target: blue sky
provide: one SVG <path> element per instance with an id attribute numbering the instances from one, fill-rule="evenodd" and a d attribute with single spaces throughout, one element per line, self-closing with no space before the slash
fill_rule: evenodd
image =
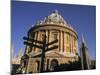
<path id="1" fill-rule="evenodd" d="M 79 39 L 78 38 L 79 44 L 79 48 L 80 46 L 81 40 L 81 36 L 83 33 L 86 42 L 89 49 L 90 55 L 92 59 L 95 59 L 96 57 L 96 20 L 95 22 L 96 18 L 96 7 L 94 6 L 79 5 L 63 4 L 51 4 L 31 2 L 12 1 L 11 12 L 11 28 L 12 26 L 11 31 L 11 42 L 14 46 L 14 54 L 17 54 L 20 48 L 22 48 L 24 53 L 25 47 L 24 43 L 23 45 L 24 39 L 23 41 L 23 36 L 27 36 L 27 34 L 28 30 L 33 26 L 31 25 L 35 25 L 35 23 L 39 20 L 43 19 L 46 15 L 47 16 L 52 13 L 55 9 L 58 10 L 58 11 L 71 26 L 77 31 Z"/>

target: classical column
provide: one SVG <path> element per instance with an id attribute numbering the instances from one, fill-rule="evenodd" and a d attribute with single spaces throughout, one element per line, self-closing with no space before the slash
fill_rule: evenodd
<path id="1" fill-rule="evenodd" d="M 36 40 L 38 40 L 38 30 L 37 33 Z M 38 48 L 36 48 L 35 52 L 37 52 Z M 38 44 L 37 42 L 36 45 Z"/>
<path id="2" fill-rule="evenodd" d="M 75 47 L 74 52 L 76 53 L 78 50 L 78 45 L 77 40 L 78 39 L 74 38 L 74 49 Z"/>
<path id="3" fill-rule="evenodd" d="M 36 40 L 36 31 L 34 34 L 34 40 Z M 35 51 L 35 47 L 33 47 L 34 53 Z M 37 44 L 35 42 L 32 44 Z"/>
<path id="4" fill-rule="evenodd" d="M 71 34 L 71 53 L 73 53 L 73 38 Z"/>
<path id="5" fill-rule="evenodd" d="M 48 30 L 45 31 L 46 35 L 46 43 L 48 43 Z"/>
<path id="6" fill-rule="evenodd" d="M 48 30 L 48 36 L 47 34 L 48 38 L 48 42 L 49 44 L 50 34 L 50 30 Z"/>
<path id="7" fill-rule="evenodd" d="M 30 46 L 26 45 L 25 51 L 26 49 L 25 54 L 28 54 L 30 50 Z M 28 38 L 30 38 L 30 35 L 28 35 Z"/>
<path id="8" fill-rule="evenodd" d="M 62 44 L 63 41 L 62 36 L 63 38 L 62 33 L 62 31 L 60 31 L 60 39 L 59 39 L 61 43 L 60 44 L 60 49 L 61 53 L 63 49 L 63 42 Z"/>
<path id="9" fill-rule="evenodd" d="M 72 51 L 72 45 L 71 42 L 72 44 L 71 39 L 71 35 L 70 33 L 69 37 L 70 49 L 70 54 Z"/>
<path id="10" fill-rule="evenodd" d="M 70 52 L 70 37 L 68 36 L 70 36 L 67 32 L 66 36 L 68 37 L 66 37 L 67 41 L 66 39 L 67 47 L 67 52 Z"/>
<path id="11" fill-rule="evenodd" d="M 39 30 L 37 36 L 38 34 L 37 39 L 39 41 L 40 41 L 40 37 L 41 39 L 40 34 L 41 32 Z M 40 51 L 40 49 L 37 49 L 37 51 Z M 37 45 L 40 45 L 38 42 Z"/>
<path id="12" fill-rule="evenodd" d="M 73 51 L 75 54 L 75 37 L 73 37 Z"/>
<path id="13" fill-rule="evenodd" d="M 52 34 L 50 29 L 49 34 L 49 42 L 53 41 L 52 40 Z M 50 45 L 48 48 L 50 48 L 52 46 Z"/>
<path id="14" fill-rule="evenodd" d="M 59 31 L 59 43 L 58 41 L 59 45 L 59 53 L 61 50 L 61 31 Z"/>
<path id="15" fill-rule="evenodd" d="M 65 41 L 67 41 L 66 37 L 67 39 L 67 36 L 65 32 L 64 33 L 64 52 L 66 52 L 67 48 L 67 42 Z"/>
<path id="16" fill-rule="evenodd" d="M 35 40 L 37 40 L 37 32 L 35 32 Z M 36 52 L 36 47 L 34 47 L 34 52 Z M 36 41 L 34 44 L 36 45 Z"/>
<path id="17" fill-rule="evenodd" d="M 40 31 L 38 31 L 38 39 L 36 40 L 40 40 Z"/>
<path id="18" fill-rule="evenodd" d="M 47 39 L 47 43 L 49 43 L 50 37 L 50 30 L 47 30 L 46 33 L 47 38 L 46 36 Z M 48 48 L 48 47 L 47 46 L 47 48 Z"/>
<path id="19" fill-rule="evenodd" d="M 64 53 L 64 32 L 62 32 L 62 37 L 63 45 L 62 43 L 63 51 Z"/>
<path id="20" fill-rule="evenodd" d="M 65 40 L 66 42 L 65 38 L 66 40 L 65 35 L 65 31 L 64 33 L 64 50 L 63 50 L 65 53 L 65 43 L 66 45 Z"/>
<path id="21" fill-rule="evenodd" d="M 78 54 L 78 39 L 76 39 L 76 51 Z"/>
<path id="22" fill-rule="evenodd" d="M 60 42 L 59 38 L 59 34 L 60 36 L 59 31 L 57 31 L 57 35 L 58 43 L 55 45 L 58 45 L 57 51 L 59 52 L 59 40 Z"/>
<path id="23" fill-rule="evenodd" d="M 49 42 L 51 42 L 51 31 L 49 31 L 50 35 L 49 33 Z"/>

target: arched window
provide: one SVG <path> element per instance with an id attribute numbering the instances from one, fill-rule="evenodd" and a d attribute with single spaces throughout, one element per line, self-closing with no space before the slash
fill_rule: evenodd
<path id="1" fill-rule="evenodd" d="M 53 59 L 51 62 L 50 66 L 50 70 L 52 71 L 56 70 L 55 69 L 58 65 L 58 60 L 57 59 Z"/>

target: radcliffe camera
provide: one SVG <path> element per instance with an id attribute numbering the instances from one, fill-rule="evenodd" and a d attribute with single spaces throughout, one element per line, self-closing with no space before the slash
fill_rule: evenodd
<path id="1" fill-rule="evenodd" d="M 12 21 L 11 30 L 12 28 L 11 41 L 11 51 L 12 49 L 11 58 L 11 73 L 12 75 L 17 74 L 30 74 L 35 73 L 54 72 L 66 71 L 85 70 L 91 70 L 96 69 L 96 32 L 95 34 L 96 28 L 96 24 L 95 17 L 96 11 L 95 13 L 96 8 L 95 6 L 79 5 L 66 4 L 48 3 L 35 2 L 11 1 L 11 9 L 12 15 L 11 13 L 12 18 L 11 23 Z"/>

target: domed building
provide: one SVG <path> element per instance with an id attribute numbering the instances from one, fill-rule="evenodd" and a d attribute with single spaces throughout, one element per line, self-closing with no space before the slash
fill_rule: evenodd
<path id="1" fill-rule="evenodd" d="M 45 52 L 44 65 L 43 71 L 44 69 L 44 71 L 48 70 L 53 71 L 55 66 L 58 65 L 62 64 L 69 63 L 69 61 L 72 61 L 73 62 L 78 60 L 78 54 L 77 56 L 78 50 L 78 37 L 77 33 L 64 19 L 58 12 L 56 9 L 54 12 L 53 12 L 48 16 L 47 16 L 42 20 L 36 23 L 36 25 L 33 25 L 35 26 L 31 28 L 28 32 L 28 38 L 31 38 L 35 40 L 42 41 L 45 34 L 46 36 L 46 43 L 49 43 L 55 40 L 58 40 L 58 42 L 53 44 L 49 46 L 48 47 L 48 48 L 52 47 L 56 45 L 58 46 L 58 48 L 50 50 L 50 51 Z M 25 55 L 26 54 L 27 54 L 29 58 L 26 66 L 23 67 L 23 72 L 30 73 L 35 73 L 40 72 L 41 58 L 41 56 L 36 57 L 32 57 L 39 54 L 41 54 L 42 50 L 41 49 L 34 46 L 33 45 L 32 50 L 30 46 L 26 45 Z M 41 46 L 41 44 L 34 42 L 32 43 L 39 46 Z"/>

